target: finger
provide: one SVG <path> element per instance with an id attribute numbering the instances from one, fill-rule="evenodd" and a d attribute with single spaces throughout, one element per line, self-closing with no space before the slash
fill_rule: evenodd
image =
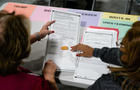
<path id="1" fill-rule="evenodd" d="M 49 35 L 55 32 L 56 31 L 50 30 L 44 33 L 48 35 Z"/>
<path id="2" fill-rule="evenodd" d="M 78 44 L 76 45 L 71 47 L 71 51 L 75 51 L 79 50 L 78 47 L 82 44 Z"/>
<path id="3" fill-rule="evenodd" d="M 85 53 L 79 53 L 77 54 L 75 55 L 77 56 L 85 56 Z"/>
<path id="4" fill-rule="evenodd" d="M 55 21 L 54 19 L 53 21 L 49 21 L 44 25 L 47 27 L 54 23 Z"/>
<path id="5" fill-rule="evenodd" d="M 48 59 L 46 63 L 45 61 L 45 65 L 53 61 L 50 59 Z"/>
<path id="6" fill-rule="evenodd" d="M 54 31 L 44 30 L 43 30 L 38 33 L 40 33 L 40 37 L 43 38 L 47 35 L 54 33 Z"/>
<path id="7" fill-rule="evenodd" d="M 76 51 L 77 50 L 77 46 L 72 46 L 71 49 L 71 51 Z"/>
<path id="8" fill-rule="evenodd" d="M 49 26 L 55 22 L 56 21 L 49 21 L 44 25 L 43 26 L 41 30 L 48 30 L 49 29 L 48 26 Z"/>
<path id="9" fill-rule="evenodd" d="M 77 50 L 83 51 L 83 49 L 84 45 L 82 44 L 78 44 L 77 46 Z"/>
<path id="10" fill-rule="evenodd" d="M 86 51 L 86 49 L 90 48 L 88 45 L 80 44 L 77 46 L 77 50 L 84 52 Z"/>
<path id="11" fill-rule="evenodd" d="M 54 62 L 54 61 L 49 59 L 47 62 L 49 62 L 47 63 L 51 65 L 55 68 L 57 68 L 57 66 Z"/>
<path id="12" fill-rule="evenodd" d="M 48 59 L 47 63 L 54 63 L 53 60 L 49 59 Z"/>
<path id="13" fill-rule="evenodd" d="M 76 50 L 84 52 L 85 45 L 83 44 L 78 44 L 76 48 Z"/>

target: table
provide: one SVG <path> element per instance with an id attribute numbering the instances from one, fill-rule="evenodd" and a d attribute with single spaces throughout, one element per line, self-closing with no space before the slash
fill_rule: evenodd
<path id="1" fill-rule="evenodd" d="M 81 23 L 81 27 L 96 26 L 104 27 L 115 28 L 119 29 L 119 39 L 122 39 L 127 31 L 131 28 L 132 23 L 138 20 L 140 20 L 140 16 L 132 15 L 121 14 L 106 12 L 88 11 L 84 10 L 72 9 L 65 8 L 61 8 L 46 6 L 33 5 L 29 4 L 17 3 L 7 2 L 9 3 L 5 3 L 1 8 L 2 9 L 9 11 L 9 12 L 16 11 L 16 14 L 23 14 L 31 20 L 31 34 L 32 34 L 40 30 L 42 25 L 46 22 L 50 20 L 50 14 L 51 9 L 55 9 L 72 12 L 79 13 L 82 15 Z M 32 46 L 31 54 L 28 59 L 23 60 L 27 63 L 25 63 L 25 67 L 29 68 L 32 71 L 36 73 L 41 73 L 43 63 L 43 59 L 45 54 L 46 40 L 47 42 L 46 38 L 42 40 L 42 41 L 34 43 Z M 62 84 L 74 86 L 83 88 L 87 88 L 90 85 L 96 81 L 89 81 L 85 80 L 81 82 L 77 80 L 74 80 L 73 77 L 74 71 L 62 71 L 59 77 L 58 77 L 60 80 Z"/>

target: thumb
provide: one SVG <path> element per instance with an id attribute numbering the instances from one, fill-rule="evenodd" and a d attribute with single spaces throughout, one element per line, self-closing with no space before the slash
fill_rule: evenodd
<path id="1" fill-rule="evenodd" d="M 47 31 L 42 32 L 42 37 L 47 36 L 45 35 L 49 35 L 55 32 L 51 30 L 49 30 Z"/>
<path id="2" fill-rule="evenodd" d="M 83 53 L 80 53 L 76 54 L 76 56 L 85 56 L 85 54 Z"/>
<path id="3" fill-rule="evenodd" d="M 54 33 L 56 31 L 50 30 L 49 29 L 48 35 Z"/>

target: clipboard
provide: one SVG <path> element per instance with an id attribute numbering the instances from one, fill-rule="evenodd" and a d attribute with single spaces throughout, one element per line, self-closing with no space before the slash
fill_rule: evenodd
<path id="1" fill-rule="evenodd" d="M 59 69 L 63 71 L 63 70 L 67 71 L 65 70 L 75 70 L 76 66 L 78 62 L 78 58 L 73 54 L 74 53 L 70 51 L 70 47 L 73 45 L 75 45 L 79 43 L 80 41 L 80 32 L 81 34 L 80 30 L 81 18 L 81 14 L 76 13 L 72 12 L 57 10 L 53 9 L 52 11 L 51 9 L 51 21 L 54 20 L 55 20 L 55 23 L 50 26 L 50 30 L 54 30 L 56 32 L 53 34 L 48 36 L 47 40 L 46 49 L 44 64 L 45 64 L 45 63 L 48 59 L 52 59 L 56 64 L 59 68 Z M 63 47 L 63 43 L 68 45 L 65 46 L 68 46 L 69 50 L 65 51 L 61 50 L 60 49 L 61 44 Z M 71 35 L 73 33 L 76 35 Z M 72 66 L 71 68 L 71 64 L 73 64 Z M 70 37 L 68 36 L 69 34 L 70 36 Z M 73 39 L 71 38 L 74 37 Z M 55 49 L 52 48 L 57 48 Z M 66 65 L 63 64 L 68 64 Z M 63 27 L 65 28 L 62 28 Z M 61 30 L 62 29 L 64 30 Z"/>

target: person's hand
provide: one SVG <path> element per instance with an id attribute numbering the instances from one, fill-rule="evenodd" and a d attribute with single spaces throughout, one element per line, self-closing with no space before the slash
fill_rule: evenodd
<path id="1" fill-rule="evenodd" d="M 56 84 L 55 79 L 55 73 L 57 68 L 56 64 L 51 60 L 48 60 L 45 64 L 43 71 L 43 73 L 45 80 L 49 81 L 49 82 L 54 84 L 55 82 Z"/>
<path id="2" fill-rule="evenodd" d="M 87 45 L 81 44 L 79 44 L 71 47 L 71 51 L 79 51 L 81 52 L 76 55 L 77 56 L 90 57 L 94 56 L 93 55 L 94 48 L 91 47 Z"/>
<path id="3" fill-rule="evenodd" d="M 43 26 L 40 31 L 39 33 L 38 31 L 40 38 L 41 39 L 45 37 L 45 36 L 51 34 L 55 32 L 51 30 L 48 30 L 48 27 L 56 21 L 49 21 L 44 25 Z"/>
<path id="4" fill-rule="evenodd" d="M 44 25 L 43 26 L 40 31 L 41 32 L 37 32 L 33 34 L 30 36 L 30 40 L 31 44 L 32 44 L 37 41 L 39 41 L 45 37 L 47 35 L 54 33 L 54 31 L 50 30 L 48 30 L 48 27 L 56 21 L 49 21 Z"/>

